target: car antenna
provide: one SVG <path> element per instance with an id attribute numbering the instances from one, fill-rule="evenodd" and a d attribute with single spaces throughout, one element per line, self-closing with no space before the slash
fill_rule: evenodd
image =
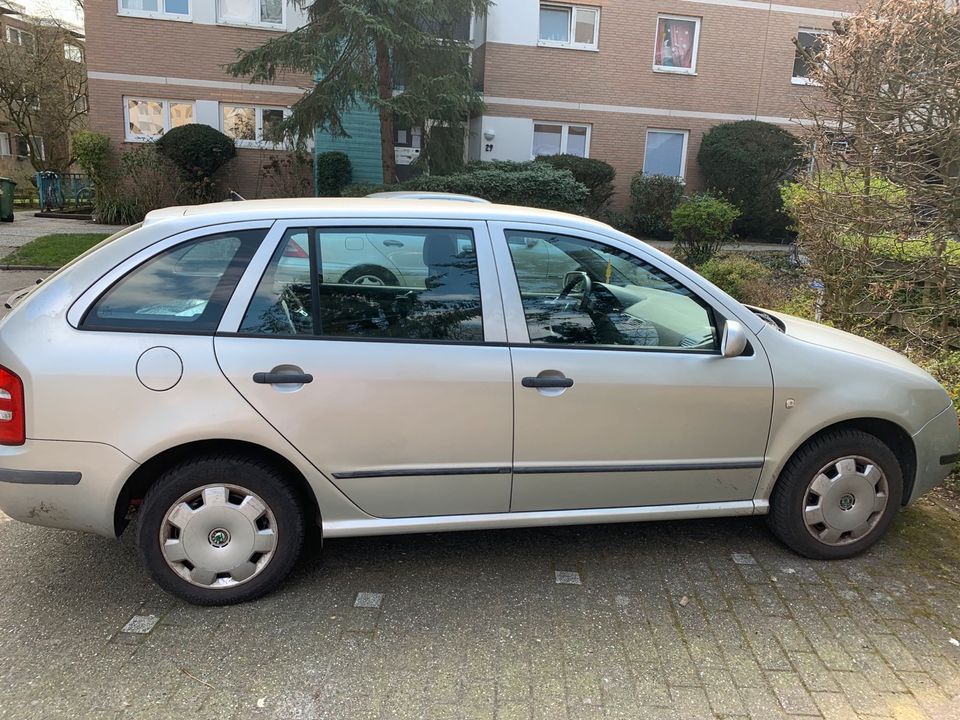
<path id="1" fill-rule="evenodd" d="M 230 190 L 228 196 L 228 201 L 245 201 L 245 198 L 233 190 Z"/>

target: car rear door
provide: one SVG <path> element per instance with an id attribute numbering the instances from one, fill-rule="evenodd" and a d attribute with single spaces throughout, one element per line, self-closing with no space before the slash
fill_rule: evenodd
<path id="1" fill-rule="evenodd" d="M 753 338 L 749 353 L 731 359 L 720 356 L 718 339 L 726 316 L 649 257 L 621 241 L 585 231 L 520 223 L 489 223 L 499 269 L 514 373 L 515 413 L 513 511 L 528 511 L 751 501 L 757 485 L 769 431 L 773 378 L 763 348 Z M 534 240 L 567 257 L 553 266 L 578 269 L 591 283 L 585 298 L 581 274 L 573 275 L 567 292 L 546 292 L 514 274 L 513 248 L 525 247 Z M 567 284 L 562 276 L 548 279 L 560 287 Z"/>
<path id="2" fill-rule="evenodd" d="M 240 394 L 361 509 L 376 517 L 397 517 L 498 512 L 509 510 L 512 441 L 512 377 L 501 304 L 487 228 L 483 222 L 309 220 L 277 223 L 239 285 L 214 342 L 221 369 Z M 373 286 L 324 281 L 324 249 L 348 236 L 363 236 L 374 242 L 401 235 L 422 246 L 419 263 L 426 282 L 410 287 Z M 310 271 L 307 279 L 284 273 L 280 262 L 291 242 L 307 251 Z"/>

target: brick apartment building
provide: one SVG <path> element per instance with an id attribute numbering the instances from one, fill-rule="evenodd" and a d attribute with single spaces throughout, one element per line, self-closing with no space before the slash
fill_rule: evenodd
<path id="1" fill-rule="evenodd" d="M 58 24 L 47 20 L 29 17 L 23 6 L 9 0 L 0 0 L 0 42 L 5 43 L 5 49 L 12 48 L 15 52 L 7 57 L 23 57 L 18 53 L 30 53 L 50 49 L 51 44 L 56 43 L 57 47 L 52 49 L 59 53 L 59 46 L 63 48 L 63 60 L 68 63 L 76 62 L 78 70 L 82 72 L 83 50 L 83 35 L 76 29 L 68 25 Z M 30 161 L 32 152 L 39 153 L 41 158 L 46 158 L 44 138 L 40 132 L 30 136 L 32 141 L 20 134 L 20 130 L 4 115 L 4 110 L 0 107 L 0 175 L 11 174 L 20 176 L 24 173 L 31 174 L 33 170 Z M 69 156 L 69 147 L 53 148 L 53 158 Z"/>
<path id="2" fill-rule="evenodd" d="M 604 159 L 617 169 L 618 199 L 624 202 L 630 177 L 638 170 L 681 176 L 695 189 L 702 183 L 695 158 L 704 132 L 715 124 L 742 119 L 758 119 L 792 128 L 803 115 L 803 100 L 816 97 L 793 43 L 816 44 L 838 18 L 855 9 L 857 0 L 589 0 L 583 3 L 531 0 L 497 0 L 487 16 L 469 23 L 475 74 L 482 85 L 488 109 L 470 120 L 466 156 L 473 160 L 528 160 L 537 155 L 564 152 Z M 235 48 L 255 46 L 303 21 L 302 11 L 283 0 L 89 0 L 86 11 L 91 128 L 108 134 L 119 143 L 143 141 L 181 123 L 202 121 L 237 137 L 240 157 L 234 183 L 242 193 L 264 194 L 257 168 L 277 149 L 257 139 L 260 129 L 280 119 L 311 79 L 307 77 L 284 78 L 273 85 L 251 85 L 224 73 L 223 66 L 233 60 Z M 377 116 L 360 110 L 347 117 L 348 140 L 316 137 L 316 152 L 336 147 L 352 156 L 356 181 L 381 181 Z M 419 133 L 414 128 L 397 130 L 397 162 L 406 164 L 418 153 Z"/>

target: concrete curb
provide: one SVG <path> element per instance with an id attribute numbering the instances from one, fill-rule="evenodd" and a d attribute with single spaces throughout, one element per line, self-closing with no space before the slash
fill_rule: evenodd
<path id="1" fill-rule="evenodd" d="M 52 271 L 59 270 L 61 266 L 48 266 L 26 265 L 0 265 L 0 271 Z"/>

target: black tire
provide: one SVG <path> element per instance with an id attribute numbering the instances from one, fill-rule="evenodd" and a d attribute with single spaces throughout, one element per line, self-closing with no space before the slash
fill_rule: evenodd
<path id="1" fill-rule="evenodd" d="M 137 543 L 143 564 L 156 583 L 172 595 L 197 605 L 230 605 L 256 599 L 271 591 L 281 583 L 296 564 L 304 545 L 305 521 L 303 504 L 280 471 L 266 462 L 238 455 L 225 454 L 202 456 L 186 461 L 167 470 L 147 492 L 140 510 L 137 529 Z M 211 588 L 198 586 L 175 572 L 165 558 L 161 546 L 161 532 L 166 514 L 184 496 L 205 486 L 220 484 L 238 487 L 258 496 L 274 517 L 276 538 L 271 557 L 257 574 L 231 587 Z"/>
<path id="2" fill-rule="evenodd" d="M 395 286 L 400 285 L 397 278 L 389 269 L 374 265 L 361 265 L 347 271 L 341 278 L 341 282 L 347 284 L 354 284 L 366 277 L 377 278 L 383 285 L 390 286 Z"/>
<path id="3" fill-rule="evenodd" d="M 776 483 L 771 496 L 768 523 L 773 533 L 786 545 L 799 554 L 812 559 L 840 559 L 855 556 L 875 544 L 888 530 L 901 506 L 903 487 L 902 470 L 896 457 L 889 447 L 873 435 L 857 430 L 834 430 L 803 445 L 787 463 Z M 819 496 L 809 487 L 821 470 L 834 461 L 851 455 L 868 459 L 883 473 L 887 488 L 885 508 L 869 516 L 870 529 L 859 538 L 845 532 L 837 542 L 843 544 L 830 544 L 815 537 L 813 533 L 819 528 L 828 529 L 826 524 L 813 526 L 813 530 L 809 529 L 804 517 L 805 509 Z M 853 493 L 845 493 L 841 500 L 846 504 Z M 862 501 L 867 502 L 871 499 L 865 496 Z M 853 506 L 841 510 L 852 510 Z"/>

